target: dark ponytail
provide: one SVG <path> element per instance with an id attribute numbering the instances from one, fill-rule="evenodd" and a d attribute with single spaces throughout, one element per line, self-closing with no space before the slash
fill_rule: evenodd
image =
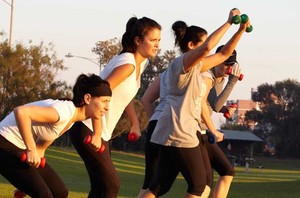
<path id="1" fill-rule="evenodd" d="M 186 23 L 182 21 L 176 21 L 172 26 L 173 32 L 174 30 L 175 42 L 175 46 L 178 46 L 183 54 L 184 53 L 188 51 L 189 51 L 188 44 L 191 41 L 193 44 L 197 45 L 196 44 L 202 40 L 200 40 L 203 35 L 207 35 L 207 31 L 204 29 L 200 27 L 196 26 L 190 26 L 188 27 Z"/>
<path id="2" fill-rule="evenodd" d="M 136 52 L 136 49 L 137 47 L 134 42 L 135 37 L 139 37 L 142 41 L 147 34 L 149 30 L 156 28 L 160 30 L 161 30 L 161 26 L 155 21 L 149 18 L 145 17 L 139 19 L 136 17 L 131 17 L 128 21 L 126 25 L 126 30 L 122 37 L 122 46 L 123 48 L 120 54 L 127 52 L 134 53 Z"/>

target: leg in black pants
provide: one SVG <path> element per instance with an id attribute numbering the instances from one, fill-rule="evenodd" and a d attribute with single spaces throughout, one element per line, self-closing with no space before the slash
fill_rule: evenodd
<path id="1" fill-rule="evenodd" d="M 47 164 L 46 164 L 44 168 L 35 168 L 25 163 L 20 162 L 20 155 L 23 151 L 15 146 L 0 135 L 0 162 L 0 173 L 15 187 L 31 197 L 38 198 L 66 198 L 68 195 L 68 190 L 62 180 L 52 168 Z"/>
<path id="2" fill-rule="evenodd" d="M 103 141 L 103 139 L 101 143 L 105 145 L 105 151 L 101 154 L 92 150 L 86 145 L 83 143 L 83 139 L 88 135 L 92 135 L 92 131 L 81 122 L 76 122 L 69 131 L 72 143 L 80 156 L 83 160 L 88 173 L 91 185 L 91 189 L 89 193 L 89 198 L 116 198 L 118 194 L 119 188 L 119 180 L 114 166 L 110 156 L 109 147 L 109 142 Z"/>
<path id="3" fill-rule="evenodd" d="M 146 189 L 149 188 L 150 183 L 154 176 L 155 176 L 155 172 L 157 168 L 158 159 L 159 155 L 159 147 L 156 145 L 151 143 L 150 141 L 151 137 L 156 125 L 157 121 L 158 120 L 152 120 L 154 121 L 150 121 L 147 128 L 146 138 L 145 147 L 145 172 L 144 183 L 142 189 Z"/>

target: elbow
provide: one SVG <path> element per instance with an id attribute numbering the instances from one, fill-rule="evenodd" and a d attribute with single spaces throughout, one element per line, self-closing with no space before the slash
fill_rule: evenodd
<path id="1" fill-rule="evenodd" d="M 13 110 L 13 114 L 14 112 L 15 117 L 20 117 L 22 115 L 23 116 L 27 114 L 26 109 L 26 107 L 24 106 L 17 106 L 19 107 L 15 107 Z"/>
<path id="2" fill-rule="evenodd" d="M 221 108 L 219 108 L 216 106 L 212 106 L 213 111 L 218 113 L 219 111 L 220 113 Z"/>
<path id="3" fill-rule="evenodd" d="M 14 114 L 16 115 L 20 114 L 21 110 L 21 107 L 19 105 L 17 108 L 16 106 L 13 110 Z"/>
<path id="4" fill-rule="evenodd" d="M 142 102 L 143 107 L 148 106 L 150 102 L 146 97 L 142 97 L 141 100 L 141 104 Z"/>

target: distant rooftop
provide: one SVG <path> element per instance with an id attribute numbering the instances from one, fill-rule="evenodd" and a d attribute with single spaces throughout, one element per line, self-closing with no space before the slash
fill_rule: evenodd
<path id="1" fill-rule="evenodd" d="M 231 140 L 235 140 L 252 141 L 257 141 L 259 142 L 263 141 L 263 140 L 251 132 L 249 131 L 244 131 L 228 130 L 222 130 L 223 133 L 224 131 L 225 139 Z"/>

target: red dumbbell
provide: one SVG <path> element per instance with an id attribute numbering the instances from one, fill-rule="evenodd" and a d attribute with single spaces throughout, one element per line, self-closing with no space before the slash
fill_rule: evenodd
<path id="1" fill-rule="evenodd" d="M 229 112 L 228 111 L 223 114 L 225 118 L 229 119 L 231 116 Z M 234 103 L 233 103 L 228 106 L 232 108 L 237 108 L 237 105 Z"/>
<path id="2" fill-rule="evenodd" d="M 26 162 L 27 158 L 27 154 L 28 153 L 24 152 L 21 154 L 20 161 L 22 162 Z M 41 158 L 41 161 L 39 165 L 39 168 L 44 168 L 46 164 L 46 158 L 42 157 L 44 158 Z"/>
<path id="3" fill-rule="evenodd" d="M 92 136 L 90 135 L 88 135 L 84 138 L 83 143 L 85 144 L 89 144 L 91 142 Z M 103 153 L 105 149 L 105 145 L 103 144 L 101 144 L 101 146 L 99 150 L 97 152 L 101 154 Z"/>
<path id="4" fill-rule="evenodd" d="M 21 191 L 17 189 L 14 191 L 14 198 L 23 198 L 27 195 Z"/>
<path id="5" fill-rule="evenodd" d="M 133 142 L 135 142 L 138 138 L 138 137 L 134 132 L 130 132 L 127 137 L 128 141 Z"/>
<path id="6" fill-rule="evenodd" d="M 229 68 L 227 72 L 227 73 L 229 76 L 232 72 L 232 67 L 229 67 Z M 245 76 L 242 74 L 240 74 L 239 79 L 240 82 L 243 78 Z"/>

